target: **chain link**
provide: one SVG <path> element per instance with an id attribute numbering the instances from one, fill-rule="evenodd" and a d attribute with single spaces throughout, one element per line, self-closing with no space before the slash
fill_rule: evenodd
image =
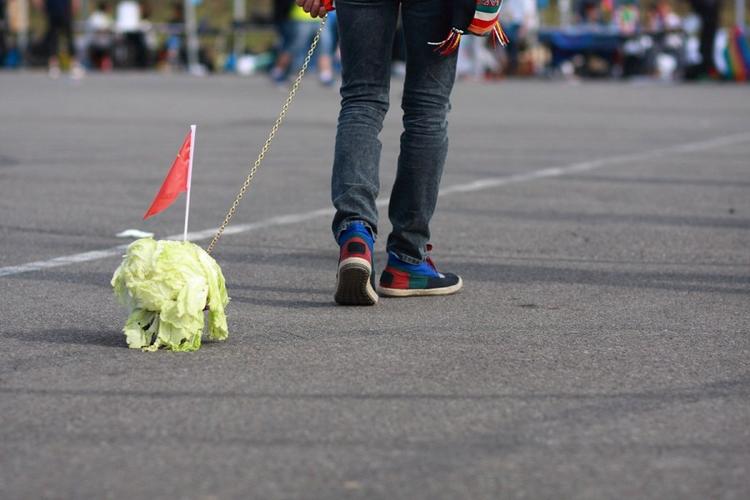
<path id="1" fill-rule="evenodd" d="M 210 254 L 222 236 L 227 226 L 234 215 L 241 201 L 248 189 L 256 173 L 263 161 L 270 148 L 271 144 L 279 129 L 287 113 L 290 106 L 293 101 L 319 41 L 326 24 L 326 18 L 323 18 L 309 49 L 303 63 L 277 118 L 270 131 L 268 137 L 260 151 L 259 155 L 250 169 L 244 182 L 223 221 L 206 250 Z"/>

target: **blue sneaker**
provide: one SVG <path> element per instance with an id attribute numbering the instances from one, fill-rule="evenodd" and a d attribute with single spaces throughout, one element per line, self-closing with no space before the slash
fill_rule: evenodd
<path id="1" fill-rule="evenodd" d="M 374 287 L 373 268 L 373 254 L 374 238 L 363 222 L 354 221 L 339 236 L 340 254 L 338 267 L 336 291 L 334 297 L 336 303 L 343 305 L 374 305 L 379 299 Z"/>
<path id="2" fill-rule="evenodd" d="M 441 274 L 437 269 L 429 255 L 426 260 L 419 264 L 410 264 L 402 261 L 393 254 L 389 253 L 388 263 L 381 276 L 378 291 L 379 295 L 397 297 L 448 295 L 458 292 L 464 286 L 461 277 L 451 273 Z M 427 252 L 432 251 L 432 245 L 427 244 Z"/>

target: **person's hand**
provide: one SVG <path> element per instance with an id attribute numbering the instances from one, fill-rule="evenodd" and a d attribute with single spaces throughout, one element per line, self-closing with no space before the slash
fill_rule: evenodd
<path id="1" fill-rule="evenodd" d="M 324 17 L 327 12 L 324 5 L 322 0 L 296 0 L 297 5 L 303 8 L 304 11 L 310 14 L 313 18 L 320 17 Z"/>

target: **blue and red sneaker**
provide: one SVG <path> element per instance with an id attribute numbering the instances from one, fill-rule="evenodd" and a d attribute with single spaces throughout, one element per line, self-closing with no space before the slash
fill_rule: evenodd
<path id="1" fill-rule="evenodd" d="M 390 252 L 388 263 L 381 276 L 378 291 L 379 295 L 397 297 L 448 295 L 458 292 L 463 286 L 462 279 L 457 275 L 450 273 L 443 274 L 438 271 L 432 259 L 428 256 L 425 261 L 420 264 L 412 264 L 404 262 Z M 427 244 L 427 252 L 432 251 L 432 245 Z"/>
<path id="2" fill-rule="evenodd" d="M 373 268 L 373 254 L 374 238 L 363 222 L 354 221 L 339 236 L 340 254 L 338 267 L 336 291 L 334 298 L 337 303 L 343 305 L 373 305 L 377 303 L 378 297 L 374 287 Z"/>

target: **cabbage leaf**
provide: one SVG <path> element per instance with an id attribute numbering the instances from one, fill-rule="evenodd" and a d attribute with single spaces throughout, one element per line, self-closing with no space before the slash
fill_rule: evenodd
<path id="1" fill-rule="evenodd" d="M 217 262 L 201 248 L 190 242 L 173 241 L 142 238 L 129 245 L 122 262 L 115 272 L 111 282 L 116 296 L 123 305 L 128 308 L 130 314 L 123 329 L 129 347 L 155 351 L 162 347 L 175 351 L 194 351 L 200 348 L 206 309 L 208 316 L 208 338 L 212 340 L 224 340 L 229 336 L 225 308 L 229 301 L 223 274 Z"/>

